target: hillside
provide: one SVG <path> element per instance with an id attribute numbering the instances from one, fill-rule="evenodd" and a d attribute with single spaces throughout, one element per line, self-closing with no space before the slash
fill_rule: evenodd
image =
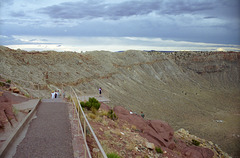
<path id="1" fill-rule="evenodd" d="M 82 53 L 66 52 L 53 52 L 49 51 L 41 52 L 28 52 L 20 50 L 14 50 L 4 47 L 0 47 L 0 73 L 2 78 L 9 79 L 13 81 L 18 87 L 28 95 L 46 97 L 50 98 L 50 90 L 61 89 L 63 88 L 67 93 L 69 86 L 73 86 L 79 90 L 82 95 L 87 94 L 98 93 L 98 88 L 102 87 L 104 93 L 108 95 L 111 101 L 109 105 L 113 107 L 120 105 L 139 113 L 143 111 L 148 119 L 159 119 L 167 122 L 176 130 L 182 128 L 187 129 L 190 133 L 202 138 L 212 141 L 217 144 L 225 151 L 233 156 L 239 155 L 240 135 L 240 64 L 240 52 L 178 52 L 172 53 L 150 52 L 145 52 L 132 50 L 119 53 L 100 51 Z M 41 84 L 39 86 L 24 82 L 28 81 Z M 26 88 L 35 89 L 36 91 L 30 91 Z M 37 91 L 39 87 L 40 92 Z"/>

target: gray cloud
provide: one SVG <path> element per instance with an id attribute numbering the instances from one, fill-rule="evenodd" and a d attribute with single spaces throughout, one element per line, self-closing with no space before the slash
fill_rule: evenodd
<path id="1" fill-rule="evenodd" d="M 59 44 L 59 45 L 62 43 L 56 43 L 50 42 L 46 39 L 41 39 L 39 40 L 35 39 L 31 39 L 27 41 L 23 41 L 19 39 L 12 36 L 0 35 L 0 45 L 16 45 L 31 44 Z"/>
<path id="2" fill-rule="evenodd" d="M 8 5 L 12 5 L 14 0 L 1 0 L 0 6 L 2 7 L 3 6 Z"/>
<path id="3" fill-rule="evenodd" d="M 6 36 L 0 35 L 0 45 L 4 45 L 19 44 L 23 44 L 23 42 L 22 41 L 11 36 Z"/>
<path id="4" fill-rule="evenodd" d="M 103 18 L 115 20 L 124 17 L 136 16 L 141 15 L 146 15 L 152 13 L 161 14 L 166 14 L 175 15 L 187 13 L 194 13 L 200 11 L 210 10 L 214 8 L 215 4 L 211 2 L 207 1 L 203 2 L 195 1 L 194 2 L 190 1 L 178 1 L 176 0 L 172 1 L 160 0 L 156 0 L 148 1 L 150 0 L 139 1 L 133 0 L 135 1 L 127 1 L 119 3 L 103 3 L 98 1 L 94 1 L 80 2 L 72 2 L 62 3 L 58 5 L 55 5 L 39 9 L 38 12 L 49 15 L 51 18 L 70 19 L 86 19 Z"/>
<path id="5" fill-rule="evenodd" d="M 11 16 L 16 17 L 22 17 L 26 16 L 26 15 L 24 11 L 19 11 L 17 12 L 13 12 L 12 11 Z"/>

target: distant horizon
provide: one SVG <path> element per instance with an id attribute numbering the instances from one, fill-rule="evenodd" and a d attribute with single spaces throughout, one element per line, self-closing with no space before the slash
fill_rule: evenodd
<path id="1" fill-rule="evenodd" d="M 168 40 L 164 40 L 160 38 L 133 37 L 64 37 L 66 36 L 61 37 L 55 36 L 57 37 L 39 36 L 14 36 L 14 38 L 24 41 L 25 42 L 18 42 L 18 44 L 9 44 L 3 45 L 13 49 L 20 49 L 30 51 L 35 51 L 33 50 L 40 51 L 50 50 L 59 51 L 71 51 L 82 52 L 100 50 L 116 52 L 117 51 L 136 50 L 140 50 L 142 51 L 147 50 L 170 51 L 240 51 L 240 45 L 226 44 L 216 44 L 212 43 L 192 42 L 180 41 Z"/>
<path id="2" fill-rule="evenodd" d="M 100 52 L 102 51 L 106 51 L 115 53 L 119 53 L 133 50 L 137 51 L 150 52 L 160 52 L 165 53 L 182 52 L 240 52 L 238 49 L 238 51 L 234 50 L 208 50 L 210 51 L 206 50 L 202 51 L 204 50 L 141 50 L 135 49 L 119 50 L 114 51 L 106 50 L 95 50 L 79 51 L 63 50 L 53 50 L 49 49 L 41 50 L 28 49 L 12 48 L 7 46 L 1 45 L 0 46 L 6 47 L 10 49 L 16 50 L 17 51 L 18 49 L 23 51 L 32 52 L 43 52 L 47 51 L 62 52 L 71 52 L 82 53 L 98 51 Z"/>

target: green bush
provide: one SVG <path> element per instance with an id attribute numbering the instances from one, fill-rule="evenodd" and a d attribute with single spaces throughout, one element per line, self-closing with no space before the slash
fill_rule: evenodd
<path id="1" fill-rule="evenodd" d="M 89 108 L 94 107 L 97 111 L 99 109 L 101 104 L 98 102 L 98 100 L 93 97 L 94 98 L 89 98 L 89 103 L 90 101 L 91 107 Z"/>
<path id="2" fill-rule="evenodd" d="M 84 103 L 85 102 L 80 102 L 80 103 L 83 108 L 88 108 L 86 109 L 91 110 L 91 108 L 95 108 L 97 111 L 99 109 L 101 104 L 99 103 L 97 99 L 93 98 L 89 98 L 89 101 L 88 101 Z"/>
<path id="3" fill-rule="evenodd" d="M 92 103 L 92 107 L 94 107 L 97 111 L 99 109 L 101 104 L 98 102 L 96 103 Z"/>
<path id="4" fill-rule="evenodd" d="M 121 158 L 118 154 L 114 153 L 108 153 L 107 156 L 109 158 Z"/>
<path id="5" fill-rule="evenodd" d="M 113 110 L 112 109 L 108 111 L 107 117 L 113 120 L 117 120 L 117 117 Z"/>
<path id="6" fill-rule="evenodd" d="M 200 142 L 196 140 L 192 139 L 192 144 L 198 146 L 200 145 Z"/>
<path id="7" fill-rule="evenodd" d="M 11 80 L 8 80 L 5 82 L 11 84 Z"/>
<path id="8" fill-rule="evenodd" d="M 87 101 L 85 104 L 85 109 L 86 107 L 89 111 L 90 110 L 92 106 L 91 106 L 90 102 Z"/>
<path id="9" fill-rule="evenodd" d="M 80 102 L 82 108 L 85 108 L 86 107 L 85 102 Z"/>
<path id="10" fill-rule="evenodd" d="M 155 147 L 155 151 L 158 153 L 163 153 L 162 149 L 159 147 Z"/>

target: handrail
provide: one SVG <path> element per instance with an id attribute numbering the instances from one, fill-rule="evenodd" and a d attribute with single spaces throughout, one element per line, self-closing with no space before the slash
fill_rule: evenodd
<path id="1" fill-rule="evenodd" d="M 86 122 L 95 140 L 101 152 L 103 157 L 106 158 L 107 158 L 106 154 L 101 145 L 92 128 L 86 117 L 85 113 L 83 111 L 82 107 L 79 105 L 81 105 L 79 101 L 79 99 L 74 89 L 71 87 L 71 88 L 75 95 L 77 99 L 78 103 L 78 108 L 80 109 L 84 119 L 84 125 L 85 123 Z M 84 138 L 86 142 L 86 135 L 84 135 Z M 83 129 L 86 130 L 86 128 Z M 85 145 L 87 145 L 86 143 Z"/>
<path id="2" fill-rule="evenodd" d="M 83 131 L 82 125 L 80 120 L 79 111 L 78 113 L 74 100 L 73 103 L 75 107 L 76 108 L 74 108 L 77 115 L 80 128 L 81 131 L 84 138 L 84 141 L 85 145 L 89 158 L 91 158 L 91 156 L 89 148 L 87 145 L 87 141 L 86 141 L 84 132 Z M 74 98 L 72 96 L 71 94 L 71 98 Z M 86 155 L 85 156 L 86 158 Z"/>

